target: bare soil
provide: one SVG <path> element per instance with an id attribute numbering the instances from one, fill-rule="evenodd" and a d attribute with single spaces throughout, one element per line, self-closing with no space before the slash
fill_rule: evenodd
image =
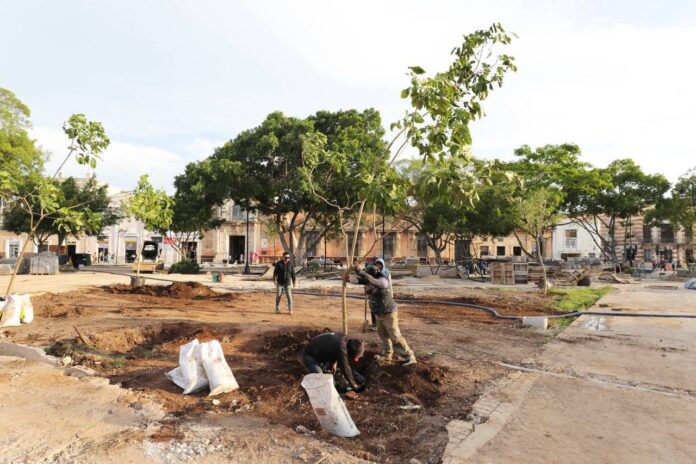
<path id="1" fill-rule="evenodd" d="M 274 315 L 274 295 L 261 293 L 219 294 L 202 285 L 177 283 L 170 286 L 154 286 L 133 290 L 121 285 L 63 294 L 45 294 L 34 299 L 36 318 L 32 325 L 4 331 L 11 341 L 50 347 L 52 354 L 70 356 L 77 362 L 90 366 L 112 382 L 148 395 L 163 405 L 172 418 L 155 437 L 162 442 L 177 439 L 181 425 L 212 411 L 221 415 L 247 414 L 296 429 L 300 425 L 314 432 L 316 437 L 339 447 L 358 457 L 379 462 L 406 462 L 413 457 L 425 463 L 439 463 L 447 440 L 446 424 L 453 418 L 465 418 L 486 385 L 507 372 L 497 362 L 518 362 L 536 354 L 546 339 L 534 332 L 472 309 L 438 305 L 402 304 L 399 309 L 402 332 L 417 355 L 420 363 L 410 367 L 377 365 L 372 358 L 381 348 L 375 332 L 361 333 L 363 301 L 349 300 L 350 334 L 366 339 L 368 351 L 356 368 L 368 379 L 366 391 L 353 400 L 346 399 L 347 406 L 361 434 L 354 439 L 340 439 L 322 432 L 299 382 L 307 372 L 299 357 L 308 340 L 331 327 L 340 327 L 340 302 L 339 298 L 296 295 L 295 315 Z M 200 341 L 219 340 L 241 389 L 215 397 L 221 404 L 213 405 L 206 391 L 186 396 L 163 374 L 177 366 L 179 346 L 197 337 Z M 536 293 L 474 291 L 460 300 L 494 307 L 501 312 L 522 314 L 548 311 L 549 300 L 540 299 Z"/>

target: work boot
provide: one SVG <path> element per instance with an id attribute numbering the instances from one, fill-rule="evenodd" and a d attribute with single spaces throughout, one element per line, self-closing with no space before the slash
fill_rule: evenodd
<path id="1" fill-rule="evenodd" d="M 370 329 L 371 331 L 376 332 L 378 330 L 376 326 L 371 326 Z"/>
<path id="2" fill-rule="evenodd" d="M 404 366 L 415 365 L 417 362 L 416 358 L 414 354 L 411 354 L 408 359 L 402 366 Z"/>
<path id="3" fill-rule="evenodd" d="M 377 363 L 381 365 L 386 364 L 391 364 L 393 359 L 391 354 L 381 354 L 379 355 L 375 355 L 374 358 Z"/>
<path id="4" fill-rule="evenodd" d="M 289 315 L 293 315 L 293 309 L 291 308 L 289 308 Z"/>
<path id="5" fill-rule="evenodd" d="M 278 307 L 276 307 L 275 312 L 276 314 L 280 314 L 280 311 Z"/>

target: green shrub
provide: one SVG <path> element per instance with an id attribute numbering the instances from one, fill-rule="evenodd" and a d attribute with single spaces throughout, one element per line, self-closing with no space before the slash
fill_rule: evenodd
<path id="1" fill-rule="evenodd" d="M 171 266 L 168 272 L 170 274 L 176 273 L 179 274 L 198 274 L 200 271 L 200 267 L 198 263 L 194 261 L 185 260 L 176 263 Z"/>

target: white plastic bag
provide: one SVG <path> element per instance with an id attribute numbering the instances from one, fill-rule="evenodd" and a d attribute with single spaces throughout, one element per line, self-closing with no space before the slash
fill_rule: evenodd
<path id="1" fill-rule="evenodd" d="M 312 407 L 323 429 L 332 434 L 339 437 L 353 437 L 360 434 L 345 405 L 335 389 L 333 375 L 329 374 L 323 374 L 313 373 L 305 376 L 301 384 L 303 388 L 307 391 Z"/>
<path id="2" fill-rule="evenodd" d="M 236 390 L 239 386 L 232 372 L 225 359 L 223 350 L 219 342 L 216 340 L 210 342 L 201 344 L 201 353 L 202 363 L 210 385 L 210 392 L 209 396 L 212 396 Z"/>
<path id="3" fill-rule="evenodd" d="M 23 323 L 31 323 L 34 318 L 34 314 L 33 305 L 31 301 L 31 294 L 26 294 L 24 295 L 19 295 L 23 303 L 20 312 L 20 321 Z"/>
<path id="4" fill-rule="evenodd" d="M 200 390 L 208 385 L 208 380 L 205 372 L 202 366 L 201 357 L 201 346 L 196 338 L 193 341 L 180 347 L 179 366 L 183 383 L 183 394 L 188 394 Z"/>
<path id="5" fill-rule="evenodd" d="M 23 299 L 15 295 L 10 295 L 5 303 L 0 321 L 0 327 L 20 326 L 20 315 L 22 303 Z"/>

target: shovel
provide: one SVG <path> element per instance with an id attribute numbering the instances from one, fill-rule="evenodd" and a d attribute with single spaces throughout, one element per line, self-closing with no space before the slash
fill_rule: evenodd
<path id="1" fill-rule="evenodd" d="M 367 294 L 366 296 L 365 294 L 364 307 L 364 320 L 362 328 L 362 333 L 368 332 L 368 331 L 370 327 L 370 323 L 367 318 L 368 300 Z"/>

